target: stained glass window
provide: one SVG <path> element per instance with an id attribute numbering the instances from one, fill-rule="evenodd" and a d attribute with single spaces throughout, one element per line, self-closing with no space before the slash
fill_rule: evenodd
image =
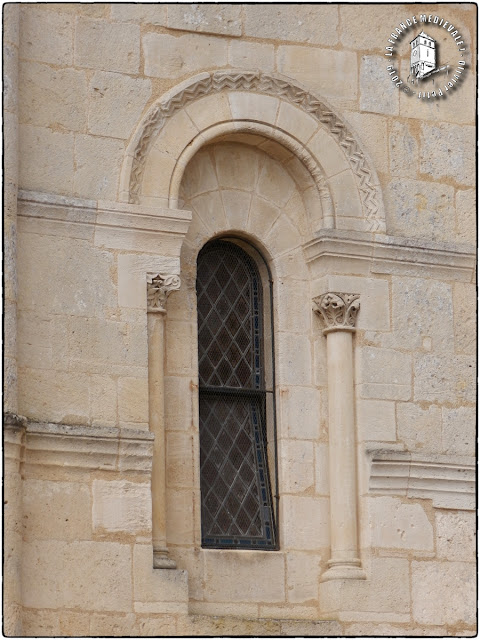
<path id="1" fill-rule="evenodd" d="M 271 549 L 276 547 L 276 539 L 267 450 L 267 395 L 274 391 L 265 387 L 265 362 L 263 327 L 263 288 L 256 262 L 241 248 L 229 241 L 214 241 L 205 246 L 198 256 L 197 275 L 200 441 L 200 471 L 201 495 L 202 546 L 221 548 L 226 547 Z"/>

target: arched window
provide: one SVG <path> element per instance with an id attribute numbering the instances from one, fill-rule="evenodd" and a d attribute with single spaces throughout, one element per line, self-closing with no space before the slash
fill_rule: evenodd
<path id="1" fill-rule="evenodd" d="M 198 255 L 197 268 L 200 445 L 200 465 L 202 546 L 220 548 L 251 548 L 274 549 L 277 543 L 274 508 L 271 487 L 276 489 L 275 402 L 274 394 L 273 335 L 271 323 L 271 281 L 263 258 L 254 259 L 255 249 L 245 246 L 249 253 L 234 241 L 217 240 L 208 243 Z M 259 261 L 267 277 L 262 279 L 258 265 Z"/>

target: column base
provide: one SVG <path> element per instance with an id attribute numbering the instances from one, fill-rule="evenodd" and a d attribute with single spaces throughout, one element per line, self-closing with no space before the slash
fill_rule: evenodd
<path id="1" fill-rule="evenodd" d="M 320 578 L 320 582 L 325 582 L 325 581 L 341 579 L 356 580 L 366 580 L 366 573 L 361 567 L 361 563 L 359 559 L 355 558 L 354 559 L 342 560 L 331 560 L 327 563 L 329 568 L 327 570 Z"/>
<path id="2" fill-rule="evenodd" d="M 177 569 L 176 562 L 172 559 L 168 557 L 168 550 L 154 550 L 153 555 L 153 569 Z"/>

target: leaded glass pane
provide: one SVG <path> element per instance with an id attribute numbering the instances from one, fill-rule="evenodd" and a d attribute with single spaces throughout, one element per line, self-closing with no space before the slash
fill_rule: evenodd
<path id="1" fill-rule="evenodd" d="M 225 547 L 275 548 L 275 532 L 266 452 L 265 401 L 262 344 L 262 317 L 261 282 L 255 263 L 241 248 L 229 242 L 217 241 L 209 245 L 199 254 L 197 282 L 200 401 L 200 426 L 202 517 L 202 546 Z"/>

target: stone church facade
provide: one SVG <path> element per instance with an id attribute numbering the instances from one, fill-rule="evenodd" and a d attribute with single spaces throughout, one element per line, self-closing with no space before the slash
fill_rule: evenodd
<path id="1" fill-rule="evenodd" d="M 10 4 L 4 6 L 4 226 L 5 230 L 4 459 L 4 632 L 8 635 L 158 635 L 472 635 L 475 631 L 475 312 L 475 79 L 476 5 L 469 4 L 417 5 L 314 5 Z M 260 437 L 265 462 L 258 473 L 270 493 L 269 548 L 234 548 L 224 529 L 213 544 L 205 533 L 207 475 L 203 410 L 206 395 L 199 369 L 199 255 L 208 247 L 223 248 L 251 265 L 257 296 L 252 304 L 264 334 L 258 350 L 264 378 L 245 393 L 247 407 L 262 406 Z M 395 68 L 405 82 L 410 68 L 409 43 L 422 28 L 437 40 L 439 55 L 453 46 L 448 30 L 432 22 L 397 38 L 406 19 L 425 11 L 448 20 L 467 42 L 463 77 L 440 98 L 408 96 L 388 72 L 387 39 L 408 49 Z M 269 398 L 254 405 L 263 385 Z M 241 459 L 236 473 L 247 475 Z"/>

